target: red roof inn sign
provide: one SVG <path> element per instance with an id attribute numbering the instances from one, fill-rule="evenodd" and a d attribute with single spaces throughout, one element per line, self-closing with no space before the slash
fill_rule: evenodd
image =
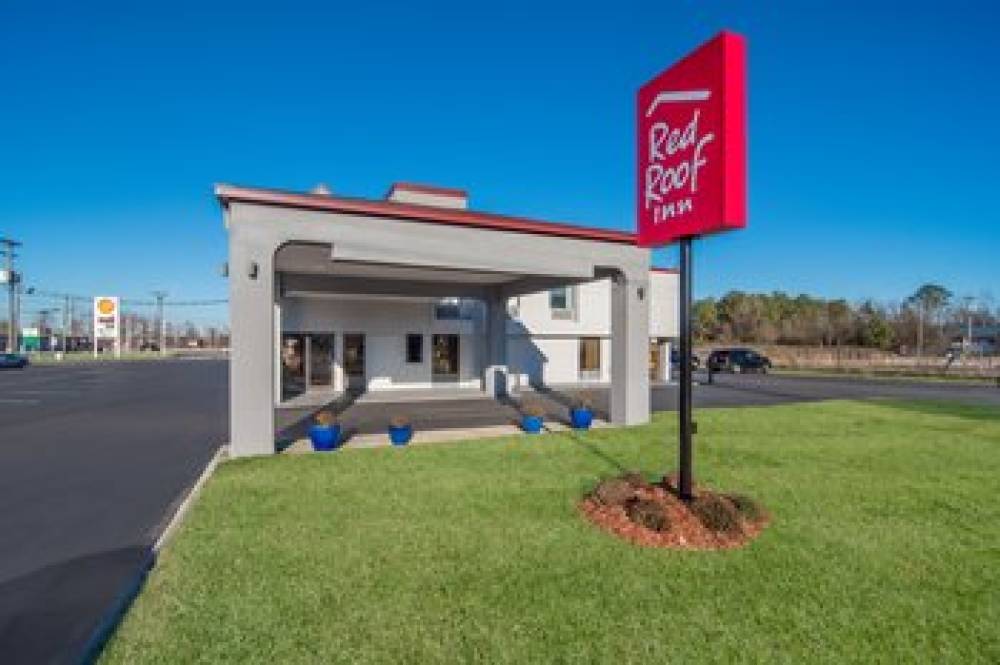
<path id="1" fill-rule="evenodd" d="M 689 501 L 693 496 L 692 436 L 696 430 L 692 417 L 692 239 L 707 234 L 746 226 L 746 51 L 743 37 L 724 31 L 642 86 L 637 97 L 638 136 L 637 219 L 638 244 L 649 247 L 680 241 L 680 322 L 679 351 L 680 357 L 678 491 L 681 498 Z"/>
<path id="2" fill-rule="evenodd" d="M 744 38 L 733 33 L 722 32 L 641 87 L 638 94 L 638 178 L 637 229 L 640 244 L 647 247 L 668 244 L 677 240 L 746 226 L 746 52 Z"/>

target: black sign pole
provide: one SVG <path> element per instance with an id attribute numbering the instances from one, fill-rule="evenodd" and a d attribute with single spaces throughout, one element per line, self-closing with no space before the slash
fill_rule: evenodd
<path id="1" fill-rule="evenodd" d="M 692 498 L 692 335 L 691 311 L 692 307 L 692 283 L 691 238 L 687 237 L 680 240 L 680 368 L 681 372 L 679 402 L 679 482 L 678 489 L 680 498 L 686 501 Z"/>

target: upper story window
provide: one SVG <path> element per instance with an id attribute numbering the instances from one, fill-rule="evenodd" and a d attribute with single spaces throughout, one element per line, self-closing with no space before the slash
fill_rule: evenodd
<path id="1" fill-rule="evenodd" d="M 566 286 L 553 288 L 549 290 L 549 304 L 553 319 L 569 319 L 574 317 L 574 292 L 572 287 Z"/>

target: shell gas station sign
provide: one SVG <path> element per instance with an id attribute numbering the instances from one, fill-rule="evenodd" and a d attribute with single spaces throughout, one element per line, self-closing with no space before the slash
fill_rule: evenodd
<path id="1" fill-rule="evenodd" d="M 94 297 L 93 310 L 93 327 L 95 340 L 113 340 L 117 342 L 119 335 L 120 316 L 119 307 L 119 298 L 111 296 Z"/>

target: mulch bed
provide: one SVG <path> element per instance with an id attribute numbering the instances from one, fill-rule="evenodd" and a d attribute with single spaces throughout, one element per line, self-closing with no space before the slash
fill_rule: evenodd
<path id="1" fill-rule="evenodd" d="M 724 531 L 714 530 L 705 525 L 688 504 L 680 499 L 677 493 L 676 477 L 668 477 L 656 484 L 636 480 L 638 474 L 626 474 L 609 482 L 625 480 L 632 486 L 628 497 L 615 496 L 610 499 L 595 490 L 580 502 L 579 507 L 584 516 L 599 527 L 625 540 L 641 546 L 691 550 L 721 550 L 742 547 L 760 534 L 771 519 L 761 507 L 752 520 L 738 511 L 727 495 L 696 486 L 692 503 L 711 497 L 725 500 L 724 506 L 731 507 L 736 526 Z M 629 510 L 637 502 L 643 500 L 654 501 L 665 516 L 667 524 L 662 531 L 657 531 L 636 522 L 629 515 Z"/>

